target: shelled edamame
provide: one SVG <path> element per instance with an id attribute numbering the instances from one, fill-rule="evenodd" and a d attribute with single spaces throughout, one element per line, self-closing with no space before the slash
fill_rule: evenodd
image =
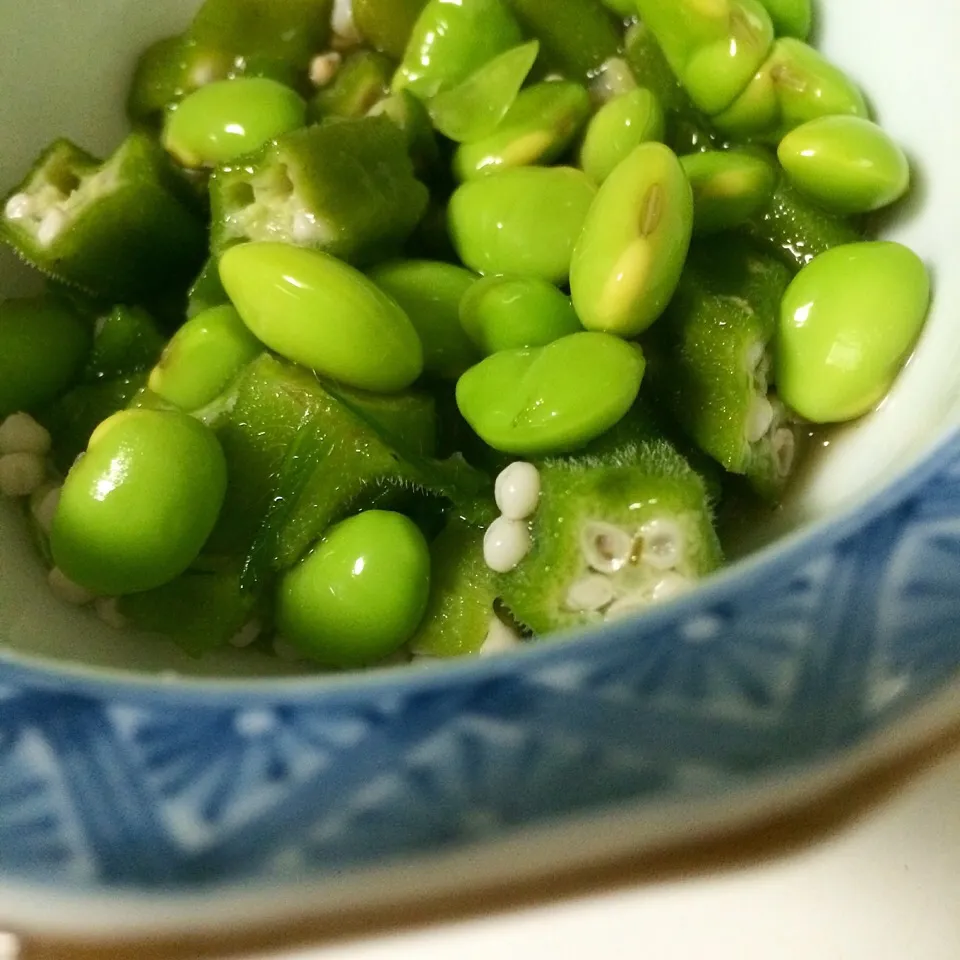
<path id="1" fill-rule="evenodd" d="M 720 499 L 741 483 L 769 504 L 784 496 L 811 428 L 866 416 L 888 393 L 921 334 L 932 292 L 925 264 L 905 246 L 866 235 L 862 218 L 909 193 L 911 166 L 895 138 L 873 121 L 858 85 L 807 43 L 814 14 L 809 0 L 604 0 L 294 0 L 205 0 L 190 25 L 142 52 L 126 101 L 133 130 L 105 161 L 66 139 L 55 140 L 3 199 L 0 237 L 48 280 L 43 297 L 0 301 L 0 493 L 24 500 L 58 599 L 94 609 L 109 623 L 167 635 L 195 656 L 224 645 L 268 647 L 327 671 L 488 652 L 557 630 L 621 619 L 685 593 L 723 562 L 713 518 Z"/>

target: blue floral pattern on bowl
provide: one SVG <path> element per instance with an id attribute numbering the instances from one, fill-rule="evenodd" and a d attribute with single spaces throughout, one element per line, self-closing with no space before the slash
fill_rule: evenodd
<path id="1" fill-rule="evenodd" d="M 588 637 L 446 671 L 399 671 L 383 679 L 326 687 L 265 685 L 208 697 L 127 685 L 73 683 L 11 664 L 0 668 L 0 881 L 82 892 L 137 890 L 168 894 L 246 881 L 273 885 L 488 839 L 567 815 L 598 810 L 617 803 L 707 796 L 841 753 L 921 702 L 960 671 L 960 446 L 955 442 L 928 462 L 922 488 L 886 498 L 871 519 L 811 535 L 766 565 L 756 565 L 640 622 L 619 624 Z"/>

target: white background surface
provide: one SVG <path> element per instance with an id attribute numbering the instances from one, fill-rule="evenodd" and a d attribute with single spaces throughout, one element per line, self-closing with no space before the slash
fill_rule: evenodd
<path id="1" fill-rule="evenodd" d="M 528 960 L 602 960 L 640 957 L 652 960 L 960 960 L 960 755 L 953 756 L 909 781 L 881 806 L 870 810 L 828 840 L 757 866 L 678 881 L 631 887 L 514 912 L 271 956 L 269 960 L 495 960 L 506 957 Z"/>

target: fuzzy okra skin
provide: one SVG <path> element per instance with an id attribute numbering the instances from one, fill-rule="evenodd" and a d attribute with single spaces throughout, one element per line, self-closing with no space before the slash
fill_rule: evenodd
<path id="1" fill-rule="evenodd" d="M 517 620 L 539 634 L 616 619 L 678 595 L 721 564 L 721 550 L 712 523 L 710 501 L 704 482 L 670 443 L 651 430 L 640 430 L 637 439 L 576 456 L 539 462 L 541 490 L 538 507 L 530 523 L 532 550 L 513 571 L 497 578 L 501 598 Z"/>
<path id="2" fill-rule="evenodd" d="M 160 146 L 146 134 L 134 133 L 102 164 L 68 140 L 58 140 L 45 151 L 22 183 L 5 199 L 0 220 L 0 236 L 25 261 L 50 278 L 114 302 L 135 301 L 186 282 L 203 261 L 205 242 L 202 224 L 177 198 L 177 187 Z"/>
<path id="3" fill-rule="evenodd" d="M 220 168 L 211 179 L 212 228 L 210 245 L 216 254 L 244 240 L 270 240 L 321 250 L 357 265 L 381 260 L 407 238 L 426 211 L 429 190 L 415 178 L 403 132 L 387 117 L 333 120 L 289 133 L 238 164 Z"/>
<path id="4" fill-rule="evenodd" d="M 376 52 L 361 49 L 347 57 L 331 82 L 319 90 L 311 100 L 309 109 L 311 119 L 316 122 L 329 117 L 362 117 L 378 102 L 388 95 L 393 66 L 389 59 Z"/>
<path id="5" fill-rule="evenodd" d="M 647 347 L 650 353 L 651 381 L 654 391 L 692 441 L 731 473 L 742 474 L 763 497 L 776 500 L 791 472 L 797 440 L 794 425 L 787 423 L 784 407 L 769 390 L 770 344 L 775 334 L 780 302 L 791 277 L 787 268 L 773 258 L 758 253 L 750 244 L 725 237 L 722 242 L 700 244 L 692 253 L 673 303 L 652 331 Z"/>

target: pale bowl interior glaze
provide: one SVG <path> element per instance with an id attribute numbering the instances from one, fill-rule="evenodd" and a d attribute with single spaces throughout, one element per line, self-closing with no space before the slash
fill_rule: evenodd
<path id="1" fill-rule="evenodd" d="M 885 218 L 884 235 L 911 245 L 928 263 L 934 275 L 936 303 L 921 342 L 891 395 L 874 414 L 832 436 L 827 447 L 815 453 L 787 505 L 749 539 L 759 549 L 803 525 L 827 522 L 841 511 L 850 510 L 885 485 L 898 482 L 926 452 L 960 422 L 960 175 L 956 174 L 960 144 L 960 62 L 954 53 L 960 20 L 956 0 L 914 0 L 907 9 L 897 0 L 822 0 L 818 45 L 864 87 L 883 126 L 907 148 L 916 168 L 914 195 Z M 123 99 L 136 54 L 146 43 L 184 28 L 199 0 L 82 0 L 0 0 L 0 77 L 0 195 L 17 182 L 40 149 L 55 136 L 66 135 L 94 153 L 108 154 L 124 133 Z M 61 606 L 48 594 L 43 570 L 18 507 L 4 501 L 0 507 L 0 656 L 48 661 L 52 668 L 81 665 L 160 675 L 280 676 L 298 669 L 255 653 L 230 650 L 195 662 L 166 641 L 117 633 L 90 616 Z M 33 280 L 4 249 L 0 254 L 0 298 L 30 290 Z"/>

